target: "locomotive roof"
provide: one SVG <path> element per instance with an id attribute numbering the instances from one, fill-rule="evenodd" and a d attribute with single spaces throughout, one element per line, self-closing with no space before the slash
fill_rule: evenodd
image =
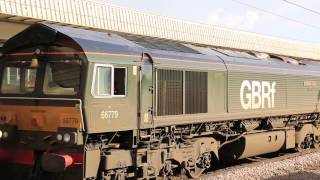
<path id="1" fill-rule="evenodd" d="M 29 47 L 36 45 L 45 45 L 59 43 L 63 43 L 72 44 L 85 53 L 95 52 L 100 53 L 132 54 L 140 56 L 142 52 L 150 54 L 156 66 L 169 67 L 175 67 L 179 68 L 182 66 L 186 68 L 200 69 L 225 70 L 225 64 L 230 65 L 229 70 L 243 70 L 259 72 L 270 72 L 269 68 L 258 68 L 261 67 L 271 67 L 280 69 L 284 73 L 293 73 L 300 72 L 302 67 L 299 66 L 300 61 L 286 57 L 279 57 L 271 56 L 264 59 L 260 59 L 251 52 L 243 52 L 232 50 L 219 49 L 211 47 L 201 47 L 188 44 L 184 44 L 172 41 L 164 41 L 156 39 L 150 39 L 138 36 L 118 35 L 113 33 L 99 32 L 53 25 L 41 24 L 35 24 L 10 39 L 4 44 L 3 49 L 4 54 L 14 52 L 20 48 Z M 304 74 L 308 72 L 304 70 L 309 70 L 309 74 L 314 74 L 314 71 L 318 71 L 320 64 L 313 61 L 308 61 L 308 64 L 313 63 L 313 66 L 303 67 Z M 295 67 L 288 61 L 293 61 L 298 63 Z"/>
<path id="2" fill-rule="evenodd" d="M 33 45 L 49 45 L 57 44 L 60 38 L 64 39 L 66 38 L 70 41 L 72 41 L 67 43 L 73 43 L 73 46 L 78 46 L 84 52 L 96 52 L 115 51 L 131 53 L 140 48 L 133 43 L 117 35 L 103 32 L 98 32 L 80 29 L 72 28 L 62 26 L 43 24 L 35 24 L 26 29 L 10 39 L 4 44 L 3 49 L 4 54 L 14 51 L 20 48 L 29 47 Z M 65 39 L 63 42 L 66 43 Z"/>
<path id="3" fill-rule="evenodd" d="M 182 53 L 182 56 L 188 56 L 197 55 L 195 57 L 199 58 L 198 54 L 213 56 L 226 57 L 224 56 L 251 59 L 258 59 L 254 55 L 244 52 L 233 50 L 218 49 L 211 47 L 200 47 L 189 44 L 185 44 L 173 41 L 154 39 L 138 36 L 131 36 L 123 34 L 119 35 L 114 33 L 100 32 L 62 26 L 47 24 L 34 24 L 29 27 L 8 40 L 3 46 L 3 53 L 13 52 L 20 48 L 24 48 L 36 45 L 51 45 L 57 43 L 59 38 L 64 37 L 62 43 L 66 43 L 65 37 L 69 38 L 68 40 L 80 47 L 83 52 L 106 52 L 110 51 L 115 52 L 124 52 L 128 53 L 146 51 L 152 53 L 159 54 L 178 55 Z"/>
<path id="4" fill-rule="evenodd" d="M 95 30 L 100 30 L 125 33 L 129 34 L 170 40 L 205 46 L 211 46 L 249 51 L 263 52 L 276 55 L 280 55 L 294 57 L 303 59 L 304 58 L 316 60 L 320 60 L 320 49 L 319 45 L 299 42 L 271 37 L 214 26 L 195 23 L 138 11 L 132 9 L 116 6 L 106 3 L 95 2 L 91 0 L 87 0 L 67 1 L 68 5 L 65 3 L 56 3 L 52 5 L 51 1 L 41 1 L 41 6 L 37 3 L 29 3 L 34 1 L 18 0 L 11 1 L 7 0 L 4 5 L 0 8 L 1 19 L 19 21 L 24 23 L 29 22 L 37 22 L 42 21 L 56 23 L 60 23 L 64 26 L 74 26 L 80 28 L 91 28 Z"/>

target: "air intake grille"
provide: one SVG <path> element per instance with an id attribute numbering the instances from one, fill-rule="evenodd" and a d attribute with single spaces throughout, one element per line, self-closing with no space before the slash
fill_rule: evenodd
<path id="1" fill-rule="evenodd" d="M 188 114 L 203 113 L 207 113 L 207 78 L 207 72 L 194 72 L 186 71 L 185 94 L 186 93 L 185 101 L 186 101 L 185 109 L 185 113 Z"/>
<path id="2" fill-rule="evenodd" d="M 183 114 L 183 72 L 181 71 L 169 70 L 158 70 L 157 87 L 157 115 L 159 116 L 172 115 L 176 115 Z"/>

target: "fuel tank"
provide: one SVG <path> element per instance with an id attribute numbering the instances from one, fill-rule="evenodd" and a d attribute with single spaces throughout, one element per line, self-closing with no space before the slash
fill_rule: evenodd
<path id="1" fill-rule="evenodd" d="M 268 153 L 275 152 L 279 151 L 285 144 L 286 138 L 285 134 L 286 135 L 285 131 L 274 131 L 270 132 L 263 132 L 248 134 L 233 142 L 223 145 L 219 150 L 219 155 L 222 160 L 236 160 Z"/>

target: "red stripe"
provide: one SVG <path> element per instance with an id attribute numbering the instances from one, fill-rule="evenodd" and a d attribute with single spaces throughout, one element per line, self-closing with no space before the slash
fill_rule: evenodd
<path id="1" fill-rule="evenodd" d="M 87 54 L 84 52 L 47 52 L 43 54 L 50 55 L 62 55 L 67 54 L 65 55 L 76 54 Z"/>
<path id="2" fill-rule="evenodd" d="M 28 165 L 33 164 L 34 156 L 34 154 L 32 150 L 15 150 L 15 152 L 12 160 L 14 160 L 11 162 L 18 164 L 24 164 Z"/>
<path id="3" fill-rule="evenodd" d="M 17 164 L 32 165 L 34 160 L 34 154 L 33 150 L 29 150 L 13 149 L 0 149 L 0 163 L 8 163 Z M 74 165 L 83 164 L 84 157 L 82 152 L 79 153 L 75 152 L 69 153 L 71 152 L 59 152 L 55 154 L 58 154 L 63 156 L 67 155 L 71 157 L 72 157 Z"/>
<path id="4" fill-rule="evenodd" d="M 0 149 L 0 162 L 4 162 L 9 161 L 11 156 L 11 152 L 8 150 L 4 149 Z"/>
<path id="5" fill-rule="evenodd" d="M 43 55 L 66 55 L 75 54 L 79 55 L 80 54 L 82 55 L 86 54 L 95 55 L 105 55 L 116 56 L 120 56 L 141 57 L 138 55 L 122 54 L 107 53 L 99 52 L 44 52 L 40 54 Z M 17 53 L 5 54 L 5 56 L 32 56 L 36 54 L 33 52 L 26 52 L 24 53 Z"/>
<path id="6" fill-rule="evenodd" d="M 17 164 L 32 165 L 34 160 L 33 151 L 31 150 L 27 150 L 9 149 L 0 149 L 0 163 L 10 163 Z"/>

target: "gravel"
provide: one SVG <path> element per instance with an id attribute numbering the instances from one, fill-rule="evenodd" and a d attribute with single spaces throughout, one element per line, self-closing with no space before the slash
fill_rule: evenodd
<path id="1" fill-rule="evenodd" d="M 202 178 L 200 179 L 205 180 L 255 180 L 259 179 L 274 180 L 290 180 L 294 179 L 305 180 L 309 180 L 320 179 L 320 152 L 316 152 L 307 154 L 300 156 L 278 161 L 272 162 L 262 162 L 255 166 L 243 167 L 236 169 L 232 169 L 216 175 L 210 177 Z"/>

